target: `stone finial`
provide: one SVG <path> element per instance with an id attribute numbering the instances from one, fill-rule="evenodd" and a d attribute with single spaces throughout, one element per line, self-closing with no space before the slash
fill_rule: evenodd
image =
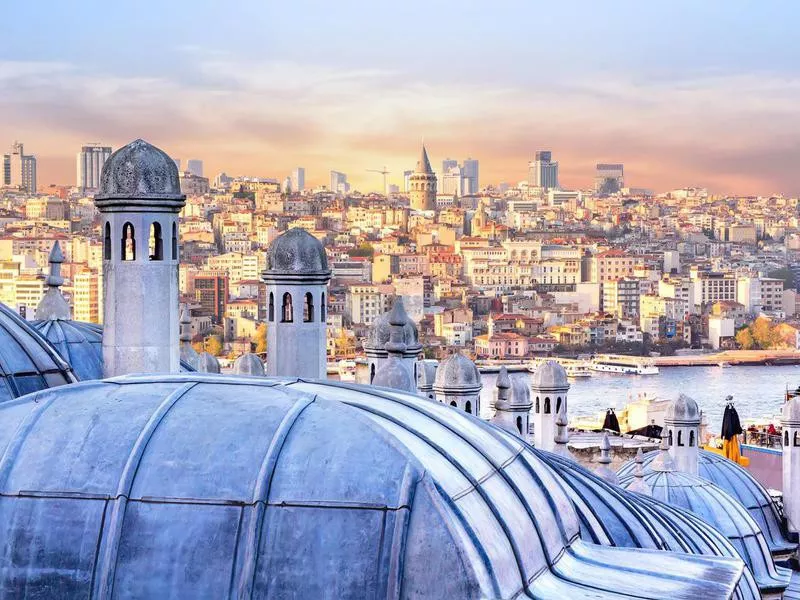
<path id="1" fill-rule="evenodd" d="M 220 365 L 218 359 L 208 352 L 205 351 L 200 353 L 197 360 L 197 372 L 220 374 Z"/>
<path id="2" fill-rule="evenodd" d="M 239 375 L 264 376 L 265 372 L 264 365 L 260 358 L 256 354 L 250 353 L 245 353 L 237 358 L 233 367 L 233 373 Z"/>
<path id="3" fill-rule="evenodd" d="M 610 465 L 612 461 L 610 454 L 611 450 L 611 446 L 608 434 L 604 432 L 600 444 L 600 456 L 597 462 L 601 465 L 594 471 L 598 476 L 610 483 L 615 485 L 619 485 L 619 480 L 617 474 L 607 465 Z"/>
<path id="4" fill-rule="evenodd" d="M 647 495 L 652 495 L 652 491 L 644 479 L 644 461 L 641 447 L 639 448 L 635 458 L 635 462 L 634 479 L 628 487 L 628 491 L 636 492 Z"/>
<path id="5" fill-rule="evenodd" d="M 191 333 L 191 318 L 188 305 L 184 304 L 181 309 L 180 318 L 180 341 L 182 342 L 190 343 L 192 338 Z"/>
<path id="6" fill-rule="evenodd" d="M 191 319 L 188 305 L 184 304 L 181 309 L 180 318 L 180 329 L 179 333 L 180 347 L 180 360 L 184 362 L 193 368 L 197 369 L 199 355 L 193 347 L 191 343 L 192 338 L 191 331 Z"/>
<path id="7" fill-rule="evenodd" d="M 61 275 L 61 265 L 64 261 L 64 256 L 61 250 L 59 242 L 55 241 L 50 253 L 49 258 L 50 271 L 46 281 L 48 289 L 40 301 L 35 312 L 35 320 L 69 320 L 71 317 L 71 312 L 69 306 L 61 293 L 60 288 L 65 281 Z"/>
<path id="8" fill-rule="evenodd" d="M 390 334 L 390 338 L 385 347 L 390 356 L 394 356 L 401 359 L 408 346 L 404 343 L 404 327 L 407 320 L 407 315 L 404 308 L 402 297 L 398 296 L 395 300 L 392 308 L 388 316 L 389 323 L 391 327 Z"/>
<path id="9" fill-rule="evenodd" d="M 373 381 L 373 385 L 392 388 L 404 391 L 416 392 L 416 384 L 403 358 L 407 347 L 404 341 L 404 328 L 407 318 L 401 298 L 397 297 L 388 316 L 390 327 L 390 338 L 385 347 L 389 357 L 377 370 Z"/>
<path id="10" fill-rule="evenodd" d="M 662 430 L 659 453 L 651 463 L 649 468 L 653 471 L 666 472 L 677 470 L 673 459 L 669 451 L 669 435 L 665 426 Z"/>
<path id="11" fill-rule="evenodd" d="M 502 366 L 500 369 L 496 382 L 496 394 L 495 407 L 500 409 L 507 407 L 510 401 L 512 382 L 506 367 Z"/>
<path id="12" fill-rule="evenodd" d="M 566 404 L 564 403 L 557 416 L 555 424 L 556 426 L 556 433 L 554 437 L 555 446 L 553 452 L 570 459 L 575 459 L 568 447 L 569 438 L 568 421 L 566 411 Z"/>

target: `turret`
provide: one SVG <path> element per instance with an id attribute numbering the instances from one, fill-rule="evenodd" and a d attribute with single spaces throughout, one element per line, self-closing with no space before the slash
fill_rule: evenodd
<path id="1" fill-rule="evenodd" d="M 49 259 L 50 272 L 46 281 L 48 288 L 38 305 L 35 312 L 35 320 L 67 320 L 71 319 L 71 312 L 69 306 L 61 293 L 60 288 L 63 284 L 64 280 L 60 273 L 61 265 L 64 261 L 64 256 L 61 250 L 59 242 L 57 240 L 53 246 L 49 255 Z"/>
<path id="2" fill-rule="evenodd" d="M 794 396 L 789 399 L 783 407 L 782 416 L 782 435 L 783 499 L 784 513 L 788 528 L 791 532 L 800 533 L 800 396 Z"/>
<path id="3" fill-rule="evenodd" d="M 191 318 L 188 306 L 183 304 L 180 315 L 180 360 L 187 364 L 193 368 L 197 368 L 198 354 L 191 342 L 192 338 L 191 329 Z"/>
<path id="4" fill-rule="evenodd" d="M 389 355 L 385 345 L 389 342 L 391 327 L 388 317 L 391 310 L 375 318 L 373 322 L 367 338 L 364 343 L 364 348 L 367 359 L 369 372 L 369 383 L 373 383 L 376 372 L 387 359 Z M 399 303 L 398 309 L 402 311 L 403 325 L 403 341 L 406 347 L 403 353 L 403 358 L 414 378 L 419 381 L 420 374 L 419 370 L 420 366 L 419 357 L 422 352 L 422 346 L 419 341 L 417 326 L 411 318 L 406 313 L 402 297 L 397 296 L 394 301 L 393 307 Z"/>
<path id="5" fill-rule="evenodd" d="M 103 340 L 104 376 L 108 377 L 136 372 L 161 373 L 179 371 L 178 254 L 178 215 L 185 203 L 185 196 L 181 193 L 177 166 L 165 152 L 139 139 L 114 152 L 104 164 L 99 192 L 95 197 L 95 204 L 101 214 L 103 238 L 103 257 L 104 323 Z"/>
<path id="6" fill-rule="evenodd" d="M 320 241 L 303 229 L 295 228 L 287 231 L 273 241 L 267 254 L 267 268 L 261 276 L 267 287 L 267 374 L 271 376 L 292 376 L 325 379 L 327 375 L 326 344 L 326 291 L 331 275 L 324 248 Z"/>
<path id="7" fill-rule="evenodd" d="M 556 421 L 556 433 L 554 439 L 554 447 L 553 452 L 567 458 L 574 460 L 574 456 L 568 446 L 569 439 L 568 420 L 566 409 L 566 404 L 564 403 L 558 414 Z"/>
<path id="8" fill-rule="evenodd" d="M 376 373 L 372 383 L 377 386 L 393 388 L 403 391 L 416 392 L 416 384 L 411 372 L 404 360 L 404 354 L 407 348 L 404 339 L 404 333 L 403 328 L 407 318 L 403 307 L 402 300 L 398 296 L 388 316 L 390 328 L 390 338 L 386 345 L 386 350 L 389 358 L 381 364 Z"/>
<path id="9" fill-rule="evenodd" d="M 564 369 L 557 361 L 548 360 L 539 365 L 531 379 L 531 394 L 533 398 L 533 414 L 534 444 L 537 448 L 548 451 L 554 451 L 555 419 L 563 407 L 566 415 L 567 409 L 567 392 L 570 386 Z"/>
<path id="10" fill-rule="evenodd" d="M 429 211 L 434 210 L 436 206 L 437 184 L 437 178 L 431 166 L 424 144 L 423 143 L 420 156 L 415 169 L 409 178 L 409 193 L 411 209 L 421 211 Z"/>
<path id="11" fill-rule="evenodd" d="M 531 406 L 530 392 L 526 383 L 518 377 L 513 378 L 509 376 L 507 369 L 504 365 L 500 370 L 496 383 L 494 407 L 495 411 L 492 422 L 512 432 L 523 440 L 528 440 L 529 418 Z"/>
<path id="12" fill-rule="evenodd" d="M 473 415 L 480 415 L 480 391 L 482 387 L 480 374 L 474 363 L 460 352 L 456 352 L 440 363 L 437 371 L 434 386 L 436 400 L 445 404 L 459 408 Z"/>
<path id="13" fill-rule="evenodd" d="M 698 475 L 698 460 L 699 456 L 698 447 L 699 430 L 701 419 L 701 414 L 697 404 L 693 399 L 681 393 L 677 399 L 669 405 L 665 418 L 665 428 L 667 432 L 671 454 L 677 470 Z"/>
<path id="14" fill-rule="evenodd" d="M 424 359 L 417 362 L 417 390 L 419 394 L 431 400 L 435 400 L 434 385 L 436 374 L 438 367 L 438 361 L 430 359 Z"/>

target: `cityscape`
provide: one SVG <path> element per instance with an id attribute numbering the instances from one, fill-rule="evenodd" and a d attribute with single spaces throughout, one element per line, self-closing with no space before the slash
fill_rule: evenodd
<path id="1" fill-rule="evenodd" d="M 98 5 L 14 7 L 0 61 L 0 468 L 0 599 L 409 599 L 800 599 L 800 441 L 800 180 L 797 176 L 796 72 L 792 7 L 702 6 L 686 3 L 533 6 L 520 2 L 454 6 L 416 0 L 400 5 L 325 4 L 310 0 L 272 7 L 253 2 Z"/>

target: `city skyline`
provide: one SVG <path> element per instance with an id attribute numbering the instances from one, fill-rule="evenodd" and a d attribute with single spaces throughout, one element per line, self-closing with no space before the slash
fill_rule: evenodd
<path id="1" fill-rule="evenodd" d="M 332 8 L 312 2 L 266 7 L 244 1 L 233 14 L 205 5 L 158 7 L 149 1 L 134 9 L 88 1 L 77 7 L 54 7 L 45 14 L 20 4 L 14 6 L 17 17 L 0 26 L 5 43 L 0 59 L 0 109 L 4 115 L 3 140 L 21 139 L 38 159 L 39 184 L 68 183 L 74 178 L 74 152 L 91 139 L 116 147 L 143 136 L 181 156 L 203 156 L 207 176 L 221 172 L 285 178 L 298 163 L 306 166 L 309 185 L 324 184 L 331 169 L 345 172 L 355 189 L 380 189 L 382 179 L 367 171 L 387 164 L 390 184 L 402 185 L 402 172 L 412 167 L 423 136 L 435 165 L 448 156 L 473 156 L 480 160 L 482 183 L 522 182 L 536 150 L 547 147 L 558 157 L 560 182 L 567 188 L 591 188 L 596 162 L 624 162 L 630 186 L 664 190 L 692 184 L 720 193 L 761 194 L 800 192 L 794 166 L 800 158 L 794 100 L 800 81 L 790 57 L 797 42 L 789 34 L 794 6 L 727 4 L 725 13 L 679 1 L 666 8 L 621 1 L 611 10 L 584 2 L 533 9 L 519 2 L 502 2 L 489 13 L 468 3 L 453 11 L 438 3 L 424 3 L 426 19 L 419 23 L 420 1 L 367 13 L 354 1 Z M 201 37 L 209 22 L 219 29 L 266 28 L 270 33 L 266 42 L 253 35 Z M 174 16 L 186 26 L 174 31 L 163 26 Z M 91 31 L 97 52 L 86 52 L 85 37 Z M 540 26 L 535 36 L 525 33 L 533 17 Z M 44 43 L 58 31 L 59 45 Z M 480 33 L 493 44 L 474 43 Z M 311 43 L 323 34 L 326 44 Z M 445 60 L 449 69 L 433 68 Z"/>

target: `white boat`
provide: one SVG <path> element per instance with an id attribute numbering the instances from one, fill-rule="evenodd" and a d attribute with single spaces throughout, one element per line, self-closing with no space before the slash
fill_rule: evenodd
<path id="1" fill-rule="evenodd" d="M 591 377 L 592 373 L 588 370 L 586 361 L 564 358 L 552 358 L 544 359 L 538 358 L 533 360 L 528 369 L 530 372 L 534 372 L 545 360 L 553 360 L 558 363 L 564 368 L 568 378 L 578 378 Z"/>
<path id="2" fill-rule="evenodd" d="M 619 374 L 638 375 L 654 375 L 659 373 L 659 369 L 651 362 L 633 357 L 613 356 L 600 356 L 592 359 L 589 363 L 588 368 L 593 371 Z"/>

